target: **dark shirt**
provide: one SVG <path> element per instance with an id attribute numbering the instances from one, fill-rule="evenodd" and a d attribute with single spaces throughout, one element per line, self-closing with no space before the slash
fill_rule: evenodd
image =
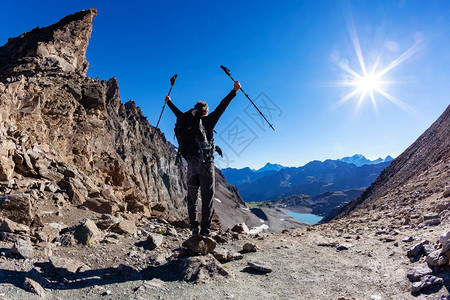
<path id="1" fill-rule="evenodd" d="M 236 96 L 236 91 L 231 90 L 229 94 L 224 98 L 216 108 L 216 109 L 207 115 L 202 117 L 202 123 L 205 129 L 208 140 L 211 141 L 213 137 L 213 131 L 215 126 L 227 107 L 230 103 L 232 99 Z M 171 101 L 167 102 L 167 103 L 170 108 L 177 118 L 183 115 L 183 114 Z"/>

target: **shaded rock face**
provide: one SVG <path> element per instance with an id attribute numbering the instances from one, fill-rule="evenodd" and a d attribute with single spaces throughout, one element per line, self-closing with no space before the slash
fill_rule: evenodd
<path id="1" fill-rule="evenodd" d="M 450 178 L 449 166 L 450 162 L 450 107 L 449 105 L 442 115 L 410 146 L 385 169 L 381 173 L 374 183 L 357 198 L 344 207 L 335 217 L 335 219 L 351 216 L 366 216 L 375 212 L 383 212 L 390 213 L 395 218 L 399 220 L 403 218 L 403 224 L 418 223 L 414 225 L 429 226 L 439 224 L 441 220 L 448 222 L 450 202 L 445 199 L 445 190 Z M 438 217 L 427 221 L 429 213 L 436 213 Z M 322 222 L 330 220 L 333 216 L 327 216 Z"/>
<path id="2" fill-rule="evenodd" d="M 147 217 L 151 216 L 151 207 L 160 204 L 167 208 L 166 215 L 176 217 L 187 216 L 184 200 L 186 189 L 186 164 L 175 165 L 174 149 L 161 132 L 150 125 L 139 107 L 132 100 L 124 104 L 120 100 L 119 86 L 115 77 L 107 81 L 85 77 L 88 66 L 85 56 L 92 29 L 92 22 L 97 13 L 95 8 L 79 12 L 64 18 L 56 24 L 43 28 L 37 28 L 18 37 L 10 39 L 0 50 L 0 185 L 2 214 L 14 221 L 35 226 L 42 226 L 40 212 L 46 204 L 48 209 L 82 206 L 99 213 L 129 212 Z M 216 209 L 219 214 L 232 214 L 243 202 L 237 191 L 223 180 L 218 180 L 218 188 L 222 203 L 226 203 L 227 211 Z M 239 212 L 239 219 L 250 218 L 259 221 L 251 213 Z"/>

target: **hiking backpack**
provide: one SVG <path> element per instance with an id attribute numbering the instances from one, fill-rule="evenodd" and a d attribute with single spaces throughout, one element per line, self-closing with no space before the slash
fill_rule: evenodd
<path id="1" fill-rule="evenodd" d="M 177 163 L 180 155 L 184 157 L 191 156 L 199 159 L 202 161 L 206 161 L 207 159 L 211 159 L 214 152 L 214 145 L 213 141 L 209 142 L 207 138 L 205 129 L 202 123 L 202 120 L 199 112 L 195 109 L 191 109 L 178 117 L 174 128 L 175 136 L 178 142 L 178 150 L 176 162 Z"/>

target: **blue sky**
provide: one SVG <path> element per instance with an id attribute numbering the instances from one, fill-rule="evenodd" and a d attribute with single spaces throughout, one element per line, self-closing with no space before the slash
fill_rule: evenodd
<path id="1" fill-rule="evenodd" d="M 86 57 L 90 63 L 88 76 L 107 80 L 113 76 L 118 79 L 123 103 L 132 98 L 140 106 L 152 125 L 156 124 L 169 84 L 169 79 L 176 73 L 180 74 L 171 95 L 174 102 L 181 110 L 188 110 L 198 100 L 206 100 L 213 109 L 232 87 L 232 82 L 218 66 L 225 64 L 246 91 L 270 118 L 276 131 L 259 126 L 247 99 L 241 93 L 235 98 L 216 127 L 216 141 L 226 153 L 228 160 L 215 162 L 221 167 L 261 167 L 268 161 L 289 166 L 300 166 L 312 160 L 333 159 L 360 153 L 371 159 L 388 155 L 397 156 L 419 137 L 438 117 L 450 103 L 448 84 L 450 80 L 450 34 L 450 3 L 446 1 L 172 1 L 45 1 L 4 1 L 0 9 L 0 44 L 6 43 L 8 38 L 17 36 L 38 26 L 47 26 L 74 12 L 92 7 L 99 9 Z M 335 105 L 355 88 L 338 86 L 336 82 L 348 79 L 348 75 L 340 66 L 347 65 L 360 74 L 361 70 L 352 39 L 352 32 L 356 33 L 364 60 L 369 70 L 378 58 L 380 71 L 410 48 L 415 47 L 409 57 L 382 77 L 385 81 L 397 82 L 383 87 L 386 92 L 408 105 L 409 109 L 405 109 L 375 92 L 376 110 L 367 96 L 356 114 L 355 109 L 359 98 L 355 96 L 339 107 Z M 160 125 L 168 140 L 175 143 L 173 131 L 175 116 L 166 109 Z"/>

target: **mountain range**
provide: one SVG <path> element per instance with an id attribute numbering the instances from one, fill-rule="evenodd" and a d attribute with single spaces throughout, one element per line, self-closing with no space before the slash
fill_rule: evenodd
<path id="1" fill-rule="evenodd" d="M 221 170 L 229 182 L 237 186 L 244 201 L 256 201 L 275 200 L 294 195 L 306 194 L 314 196 L 327 192 L 341 191 L 368 187 L 377 177 L 382 170 L 390 164 L 390 160 L 379 163 L 373 163 L 362 156 L 354 156 L 361 162 L 366 160 L 372 163 L 359 166 L 340 160 L 313 161 L 301 167 L 283 167 L 278 170 L 254 171 L 249 168 L 237 169 L 229 168 Z"/>

